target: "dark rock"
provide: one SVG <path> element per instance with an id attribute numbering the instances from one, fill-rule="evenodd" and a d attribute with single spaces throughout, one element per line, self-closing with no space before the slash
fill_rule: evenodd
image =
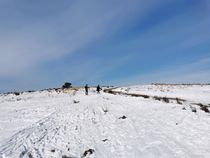
<path id="1" fill-rule="evenodd" d="M 126 119 L 128 117 L 125 116 L 121 116 L 123 117 L 119 117 L 119 119 Z"/>
<path id="2" fill-rule="evenodd" d="M 209 113 L 210 112 L 207 105 L 204 105 L 200 103 L 198 103 L 194 104 L 200 106 L 200 109 L 204 111 L 205 112 Z"/>
<path id="3" fill-rule="evenodd" d="M 73 101 L 75 104 L 81 102 L 79 101 L 75 100 Z"/>
<path id="4" fill-rule="evenodd" d="M 196 108 L 193 107 L 192 110 L 192 112 L 196 112 L 195 113 L 197 112 Z"/>
<path id="5" fill-rule="evenodd" d="M 163 102 L 168 103 L 169 103 L 169 99 L 165 97 L 162 98 Z"/>
<path id="6" fill-rule="evenodd" d="M 202 106 L 201 109 L 202 110 L 208 113 L 210 112 L 207 106 Z"/>
<path id="7" fill-rule="evenodd" d="M 83 157 L 87 156 L 89 154 L 90 155 L 94 153 L 94 149 L 90 149 L 86 150 L 83 154 Z"/>
<path id="8" fill-rule="evenodd" d="M 28 153 L 28 157 L 30 158 L 34 158 L 33 157 L 31 153 Z"/>
<path id="9" fill-rule="evenodd" d="M 101 140 L 104 142 L 108 141 L 108 139 L 103 139 L 105 140 Z"/>
<path id="10" fill-rule="evenodd" d="M 159 97 L 155 96 L 154 95 L 154 99 L 160 101 L 161 99 Z"/>
<path id="11" fill-rule="evenodd" d="M 104 113 L 107 113 L 109 111 L 107 109 L 103 109 Z"/>

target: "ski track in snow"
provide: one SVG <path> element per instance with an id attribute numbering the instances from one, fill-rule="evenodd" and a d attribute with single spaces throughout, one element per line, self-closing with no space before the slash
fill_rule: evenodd
<path id="1" fill-rule="evenodd" d="M 65 156 L 69 158 L 94 157 L 101 158 L 134 158 L 138 157 L 149 158 L 157 157 L 166 158 L 178 158 L 182 157 L 187 158 L 210 158 L 210 115 L 200 110 L 194 114 L 190 109 L 182 110 L 183 106 L 173 103 L 168 104 L 150 99 L 137 98 L 133 97 L 107 94 L 105 93 L 98 94 L 91 92 L 89 96 L 85 96 L 83 91 L 79 90 L 75 95 L 71 94 L 45 92 L 28 94 L 17 96 L 10 95 L 6 97 L 1 96 L 0 105 L 0 156 L 12 158 L 55 158 Z M 93 149 L 93 153 L 84 154 L 88 149 Z M 80 102 L 74 104 L 75 100 Z M 122 119 L 124 115 L 126 118 Z"/>

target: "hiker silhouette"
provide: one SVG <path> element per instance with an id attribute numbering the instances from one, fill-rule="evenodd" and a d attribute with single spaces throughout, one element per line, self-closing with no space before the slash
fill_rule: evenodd
<path id="1" fill-rule="evenodd" d="M 85 94 L 88 95 L 88 90 L 89 88 L 87 83 L 85 86 Z"/>
<path id="2" fill-rule="evenodd" d="M 101 89 L 102 90 L 99 85 L 96 87 L 97 94 L 98 92 L 99 94 Z"/>

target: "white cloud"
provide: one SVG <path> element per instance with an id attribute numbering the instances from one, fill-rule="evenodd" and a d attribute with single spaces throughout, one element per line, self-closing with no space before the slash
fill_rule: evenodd
<path id="1" fill-rule="evenodd" d="M 104 36 L 112 34 L 120 28 L 131 23 L 136 20 L 140 23 L 145 21 L 143 20 L 154 8 L 170 2 L 163 0 L 152 0 L 144 1 L 134 0 L 130 1 L 126 0 L 119 0 L 113 1 L 107 0 L 101 1 L 95 0 L 81 1 L 79 0 L 73 1 L 67 6 L 58 7 L 54 4 L 61 3 L 53 1 L 50 6 L 47 1 L 41 3 L 45 3 L 44 7 L 39 5 L 34 8 L 34 4 L 27 6 L 31 3 L 26 1 L 2 0 L 0 3 L 0 63 L 0 78 L 6 79 L 13 78 L 12 84 L 21 86 L 21 82 L 25 82 L 21 87 L 30 87 L 33 82 L 33 87 L 40 87 L 44 85 L 48 82 L 50 74 L 44 70 L 39 70 L 42 64 L 50 61 L 59 60 L 65 57 L 65 55 L 73 54 L 89 45 L 104 38 Z M 175 42 L 177 39 L 183 47 L 187 47 L 207 41 L 209 36 L 205 33 L 207 29 L 205 23 L 195 29 L 201 29 L 193 35 L 195 28 L 187 28 L 186 25 L 180 25 L 176 31 L 174 25 L 180 21 L 180 17 L 184 21 L 187 16 L 178 16 L 157 26 L 149 32 L 145 32 L 135 41 L 129 41 L 123 45 L 132 46 L 132 42 L 143 47 L 148 44 L 150 48 L 151 39 L 159 44 L 158 41 L 166 41 L 169 36 L 174 37 Z M 90 59 L 86 62 L 67 70 L 69 74 L 74 73 L 72 80 L 79 80 L 91 73 L 89 80 L 96 80 L 101 78 L 113 70 L 125 63 L 127 57 L 120 56 L 118 61 L 97 71 L 98 62 L 94 61 L 94 59 Z M 139 81 L 139 78 L 149 81 L 152 77 L 150 73 L 143 78 L 136 76 L 130 78 L 131 81 Z M 182 39 L 183 36 L 174 36 L 178 33 L 189 32 L 190 29 L 191 39 Z M 158 78 L 170 76 L 170 68 Z M 34 86 L 42 80 L 42 85 Z M 10 87 L 9 83 L 1 86 Z M 159 70 L 155 76 L 159 77 Z M 50 11 L 47 9 L 54 5 Z M 65 80 L 68 76 L 63 75 Z M 163 36 L 165 32 L 168 36 Z M 198 39 L 197 35 L 202 35 Z M 193 72 L 188 72 L 191 74 L 196 74 Z M 127 79 L 121 83 L 127 82 Z M 81 71 L 85 72 L 82 75 Z M 201 31 L 203 27 L 205 30 Z M 172 68 L 173 72 L 176 70 Z M 198 70 L 197 74 L 201 72 Z M 203 75 L 206 71 L 203 71 Z"/>
<path id="2" fill-rule="evenodd" d="M 78 50 L 95 41 L 99 38 L 103 38 L 103 35 L 109 34 L 125 23 L 135 17 L 135 13 L 141 13 L 143 17 L 149 10 L 156 6 L 157 2 L 151 0 L 148 2 L 133 1 L 133 4 L 128 1 L 79 1 L 74 1 L 69 7 L 62 10 L 52 16 L 40 16 L 40 18 L 34 18 L 34 22 L 32 16 L 28 16 L 24 9 L 16 7 L 16 3 L 8 2 L 6 6 L 13 10 L 1 11 L 0 13 L 5 14 L 9 12 L 16 13 L 18 16 L 12 16 L 12 19 L 1 19 L 2 26 L 0 29 L 0 51 L 1 55 L 0 62 L 0 77 L 13 77 L 23 73 L 45 62 L 57 59 L 67 54 L 75 53 Z M 10 25 L 4 24 L 4 20 Z"/>

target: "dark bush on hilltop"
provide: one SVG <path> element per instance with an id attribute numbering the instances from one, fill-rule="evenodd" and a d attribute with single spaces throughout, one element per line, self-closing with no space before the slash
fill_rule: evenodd
<path id="1" fill-rule="evenodd" d="M 65 88 L 71 88 L 72 86 L 72 84 L 68 82 L 65 82 L 63 86 L 62 85 L 63 90 Z"/>

